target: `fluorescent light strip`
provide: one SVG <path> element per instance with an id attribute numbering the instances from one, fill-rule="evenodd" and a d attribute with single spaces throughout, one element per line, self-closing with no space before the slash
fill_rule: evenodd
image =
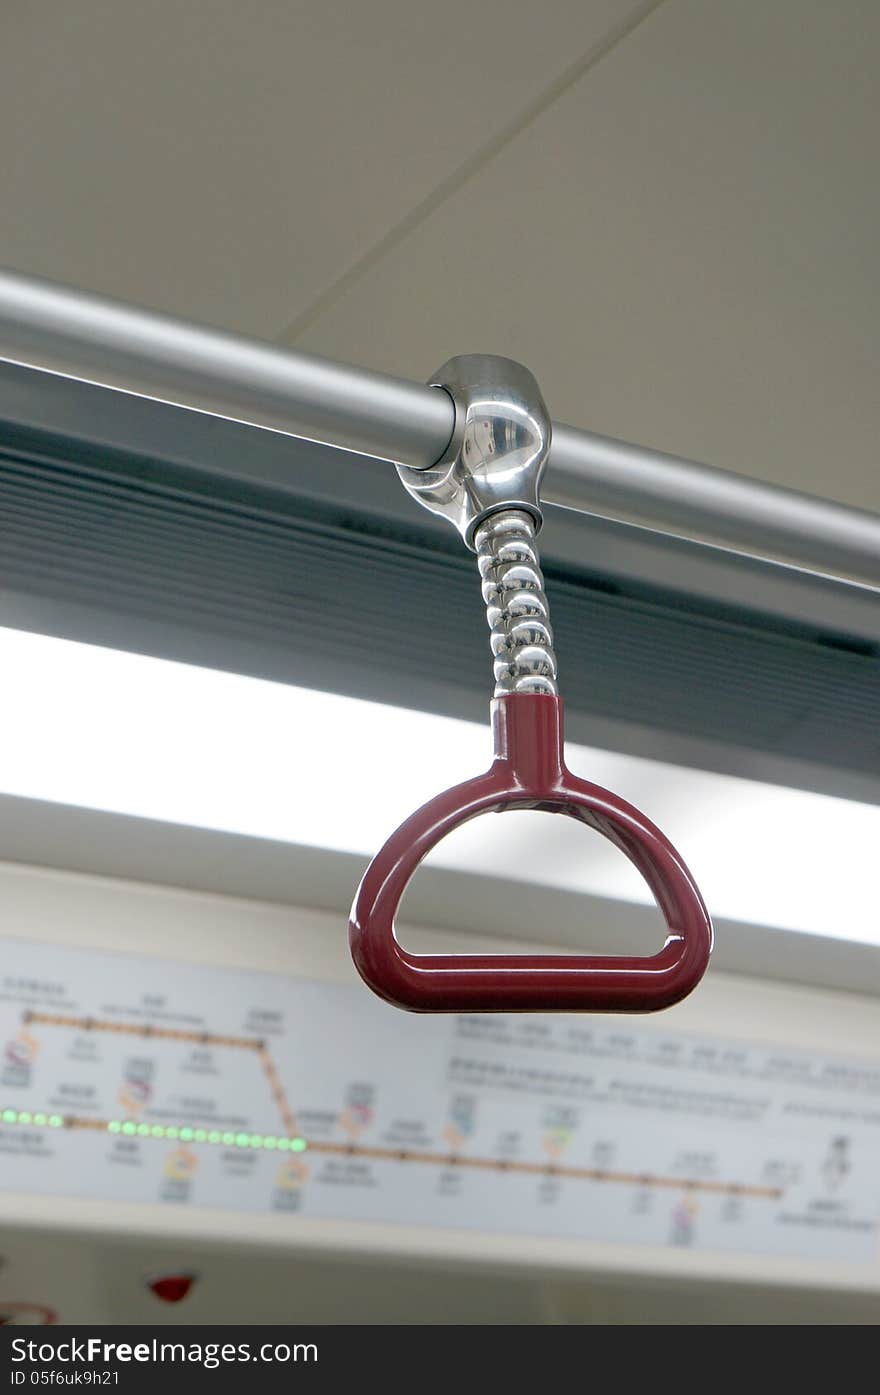
<path id="1" fill-rule="evenodd" d="M 0 629 L 0 790 L 8 794 L 357 854 L 371 854 L 402 819 L 434 793 L 485 768 L 491 753 L 487 726 L 7 629 Z M 880 922 L 874 860 L 880 847 L 880 810 L 874 806 L 571 744 L 567 758 L 574 772 L 617 791 L 651 816 L 678 846 L 715 916 L 880 945 Z M 477 820 L 454 833 L 430 857 L 434 865 L 641 903 L 651 900 L 639 876 L 616 849 L 568 820 L 522 812 L 515 817 Z"/>

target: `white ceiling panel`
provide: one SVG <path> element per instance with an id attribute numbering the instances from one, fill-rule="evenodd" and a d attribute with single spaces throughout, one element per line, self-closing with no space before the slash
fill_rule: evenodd
<path id="1" fill-rule="evenodd" d="M 878 333 L 880 321 L 880 6 L 873 0 L 667 0 L 518 137 L 369 269 L 296 338 L 301 346 L 414 377 L 425 377 L 453 352 L 494 351 L 521 358 L 537 373 L 555 418 L 880 511 Z"/>
<path id="2" fill-rule="evenodd" d="M 368 0 L 152 0 L 144 6 L 109 0 L 57 0 L 31 5 L 12 0 L 0 9 L 0 263 L 124 299 L 267 337 L 278 335 L 367 250 L 480 149 L 554 91 L 570 66 L 647 9 L 645 0 L 546 0 L 539 6 L 502 0 Z"/>

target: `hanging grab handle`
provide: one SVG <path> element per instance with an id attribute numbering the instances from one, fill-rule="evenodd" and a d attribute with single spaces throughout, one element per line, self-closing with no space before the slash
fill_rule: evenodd
<path id="1" fill-rule="evenodd" d="M 573 775 L 565 765 L 561 702 L 547 600 L 535 540 L 542 523 L 539 485 L 550 442 L 550 421 L 536 382 L 521 365 L 489 355 L 453 359 L 438 373 L 438 382 L 452 397 L 456 410 L 456 427 L 444 458 L 428 470 L 398 467 L 404 486 L 422 505 L 452 522 L 477 556 L 490 629 L 496 687 L 492 707 L 495 759 L 488 772 L 438 795 L 403 823 L 371 862 L 357 893 L 350 920 L 350 943 L 355 966 L 370 987 L 389 1002 L 411 1011 L 590 1011 L 647 1012 L 673 1005 L 694 988 L 707 967 L 713 940 L 711 921 L 696 885 L 676 850 L 643 814 L 612 793 Z M 395 917 L 407 884 L 424 857 L 453 829 L 482 813 L 538 809 L 577 819 L 613 842 L 641 872 L 665 918 L 668 934 L 662 950 L 650 957 L 559 955 L 416 955 L 402 948 L 395 935 Z"/>
<path id="2" fill-rule="evenodd" d="M 548 695 L 518 694 L 501 697 L 492 704 L 496 759 L 488 772 L 438 795 L 401 825 L 371 863 L 357 894 L 349 926 L 353 959 L 362 977 L 377 994 L 399 1007 L 422 1012 L 463 1011 L 573 1011 L 646 1012 L 671 1006 L 692 991 L 706 969 L 712 946 L 712 926 L 701 896 L 682 860 L 663 834 L 640 812 L 609 791 L 573 776 L 564 764 L 561 699 Z M 501 813 L 519 808 L 547 810 L 579 820 L 609 839 L 635 864 L 650 888 L 666 920 L 668 936 L 662 949 L 652 957 L 529 955 L 417 955 L 402 948 L 395 935 L 395 915 L 406 886 L 425 855 L 456 827 L 482 813 Z"/>

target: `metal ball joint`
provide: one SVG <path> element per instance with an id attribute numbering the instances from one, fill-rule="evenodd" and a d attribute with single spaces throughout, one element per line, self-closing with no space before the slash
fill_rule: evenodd
<path id="1" fill-rule="evenodd" d="M 491 515 L 476 530 L 475 543 L 494 661 L 495 698 L 511 693 L 539 693 L 557 695 L 557 669 L 549 611 L 535 539 L 536 527 L 533 516 L 520 510 L 505 510 Z"/>

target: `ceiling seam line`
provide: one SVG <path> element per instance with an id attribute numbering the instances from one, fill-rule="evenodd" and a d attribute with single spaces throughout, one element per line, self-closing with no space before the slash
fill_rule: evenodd
<path id="1" fill-rule="evenodd" d="M 647 0 L 592 45 L 552 83 L 487 142 L 455 169 L 373 244 L 368 250 L 337 277 L 298 315 L 274 338 L 277 344 L 292 345 L 359 280 L 497 156 L 566 93 L 615 50 L 663 5 L 667 0 Z"/>

